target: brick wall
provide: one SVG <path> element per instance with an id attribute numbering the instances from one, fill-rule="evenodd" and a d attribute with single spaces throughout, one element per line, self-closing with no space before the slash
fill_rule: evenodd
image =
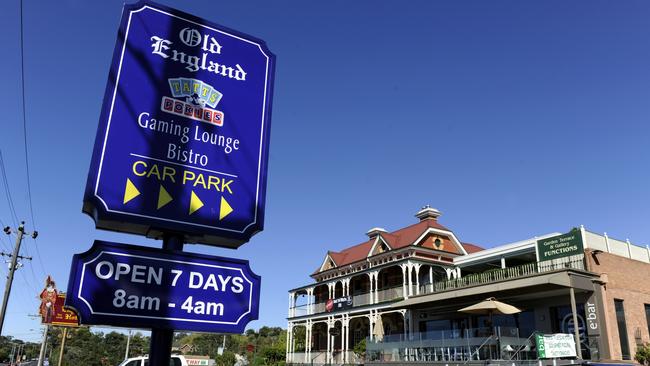
<path id="1" fill-rule="evenodd" d="M 606 324 L 609 336 L 608 340 L 612 359 L 622 360 L 619 334 L 614 304 L 614 299 L 624 300 L 624 306 L 630 352 L 633 360 L 638 341 L 635 337 L 640 334 L 642 343 L 650 342 L 650 337 L 644 304 L 650 304 L 650 264 L 603 252 L 595 254 L 590 250 L 586 250 L 587 270 L 601 274 L 601 278 L 606 282 L 603 293 L 603 300 L 605 304 Z"/>

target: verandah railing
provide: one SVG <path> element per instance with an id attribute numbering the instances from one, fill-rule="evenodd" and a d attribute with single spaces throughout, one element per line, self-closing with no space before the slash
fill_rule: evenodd
<path id="1" fill-rule="evenodd" d="M 424 284 L 420 286 L 420 294 L 426 294 L 473 286 L 482 285 L 548 272 L 565 269 L 571 269 L 584 270 L 584 259 L 582 255 L 579 255 L 550 261 L 526 263 L 518 266 L 495 269 L 480 273 L 468 274 L 460 278 L 435 282 L 434 283 Z M 378 302 L 390 301 L 399 299 L 403 297 L 403 286 L 397 286 L 380 290 L 377 295 Z M 353 306 L 356 307 L 371 304 L 371 293 L 370 292 L 353 295 Z M 294 308 L 294 317 L 309 315 L 309 305 L 299 305 Z M 326 312 L 325 302 L 321 302 L 310 305 L 313 307 L 312 315 Z"/>
<path id="2" fill-rule="evenodd" d="M 565 259 L 541 262 L 534 262 L 512 267 L 493 269 L 485 272 L 469 274 L 460 278 L 435 282 L 431 284 L 425 284 L 420 287 L 421 293 L 428 293 L 439 292 L 466 287 L 489 284 L 502 281 L 524 277 L 547 272 L 565 269 L 573 269 L 584 270 L 584 264 L 583 255 L 570 257 Z"/>

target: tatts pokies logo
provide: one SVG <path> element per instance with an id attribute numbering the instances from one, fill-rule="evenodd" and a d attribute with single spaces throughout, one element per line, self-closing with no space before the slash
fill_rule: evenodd
<path id="1" fill-rule="evenodd" d="M 161 110 L 165 112 L 218 126 L 222 126 L 224 122 L 224 112 L 214 109 L 221 99 L 223 94 L 215 89 L 210 85 L 199 80 L 187 78 L 170 78 L 168 81 L 173 98 L 168 97 L 164 96 L 161 103 Z M 174 98 L 182 98 L 185 97 L 185 100 Z"/>

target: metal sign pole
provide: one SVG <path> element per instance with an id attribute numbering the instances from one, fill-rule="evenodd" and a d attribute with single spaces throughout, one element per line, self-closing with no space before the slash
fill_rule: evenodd
<path id="1" fill-rule="evenodd" d="M 174 330 L 164 329 L 157 329 L 153 328 L 151 334 L 149 356 L 149 366 L 169 366 L 171 358 L 171 351 L 173 340 Z M 167 234 L 163 237 L 163 244 L 162 248 L 165 250 L 179 251 L 183 251 L 183 237 L 179 235 Z"/>
<path id="2" fill-rule="evenodd" d="M 63 358 L 66 341 L 68 328 L 64 326 L 63 330 L 61 347 L 59 355 L 58 362 L 57 366 L 62 366 L 63 364 Z"/>

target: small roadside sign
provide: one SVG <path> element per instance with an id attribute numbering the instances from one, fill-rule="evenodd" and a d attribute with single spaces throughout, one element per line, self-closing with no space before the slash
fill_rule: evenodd
<path id="1" fill-rule="evenodd" d="M 66 305 L 76 309 L 83 325 L 123 326 L 128 323 L 130 327 L 229 333 L 242 333 L 249 321 L 258 319 L 260 287 L 260 277 L 252 272 L 247 261 L 99 241 L 95 241 L 91 249 L 84 253 L 73 255 Z"/>
<path id="2" fill-rule="evenodd" d="M 537 334 L 535 335 L 538 357 L 539 359 L 552 358 L 576 357 L 576 348 L 574 336 L 570 334 L 559 333 L 557 334 Z"/>

